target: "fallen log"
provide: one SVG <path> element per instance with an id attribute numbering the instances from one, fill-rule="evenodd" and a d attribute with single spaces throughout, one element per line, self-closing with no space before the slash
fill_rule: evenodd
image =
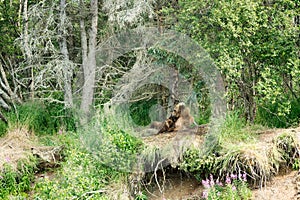
<path id="1" fill-rule="evenodd" d="M 60 160 L 61 162 L 64 158 L 63 152 L 64 148 L 64 146 L 55 146 L 53 147 L 46 146 L 42 147 L 32 147 L 31 150 L 32 154 L 38 159 L 38 163 L 37 166 L 39 170 L 43 170 L 49 168 L 54 168 L 60 166 Z"/>

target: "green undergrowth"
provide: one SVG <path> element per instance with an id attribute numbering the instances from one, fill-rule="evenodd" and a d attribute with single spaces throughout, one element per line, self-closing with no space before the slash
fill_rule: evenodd
<path id="1" fill-rule="evenodd" d="M 124 175 L 122 173 L 118 172 L 110 167 L 106 166 L 99 160 L 94 157 L 82 144 L 80 140 L 79 134 L 69 132 L 67 133 L 62 133 L 59 137 L 59 143 L 57 138 L 51 144 L 64 144 L 66 147 L 65 153 L 66 157 L 60 168 L 55 173 L 52 177 L 40 180 L 36 183 L 33 191 L 35 199 L 84 199 L 88 198 L 93 199 L 107 199 L 105 192 L 106 191 L 105 187 L 110 183 L 117 180 Z M 45 143 L 51 143 L 49 137 L 43 139 Z"/>
<path id="2" fill-rule="evenodd" d="M 95 117 L 87 126 L 82 128 L 76 133 L 63 133 L 59 135 L 60 141 L 57 139 L 51 140 L 52 137 L 45 137 L 41 140 L 46 144 L 55 145 L 64 144 L 66 147 L 66 161 L 61 164 L 61 168 L 56 172 L 53 178 L 41 180 L 35 184 L 34 193 L 34 198 L 39 199 L 117 199 L 123 199 L 122 195 L 129 195 L 124 193 L 127 189 L 126 180 L 136 161 L 136 156 L 142 147 L 142 142 L 130 133 L 130 130 L 122 129 L 115 124 L 108 121 L 102 118 Z"/>
<path id="3" fill-rule="evenodd" d="M 128 179 L 137 166 L 136 161 L 145 149 L 143 142 L 135 134 L 128 120 L 121 121 L 115 116 L 104 115 L 100 112 L 85 126 L 75 132 L 58 129 L 56 133 L 40 134 L 39 141 L 41 145 L 50 146 L 65 146 L 64 154 L 65 159 L 60 163 L 60 167 L 51 171 L 41 172 L 46 174 L 45 178 L 34 179 L 34 175 L 36 171 L 35 162 L 19 164 L 17 172 L 6 165 L 0 175 L 0 199 L 14 198 L 20 199 L 123 199 L 129 196 Z M 264 128 L 257 126 L 248 126 L 244 120 L 236 113 L 230 113 L 216 131 L 206 135 L 204 148 L 198 149 L 188 149 L 183 156 L 179 168 L 192 174 L 200 181 L 205 180 L 212 175 L 221 182 L 225 183 L 229 173 L 239 177 L 244 175 L 244 182 L 236 182 L 238 191 L 248 192 L 244 196 L 251 196 L 247 190 L 248 182 L 252 184 L 261 184 L 268 180 L 284 166 L 289 166 L 295 169 L 299 168 L 299 152 L 296 139 L 292 132 L 286 132 L 279 135 L 267 144 L 260 141 L 258 133 Z M 234 189 L 230 186 L 210 189 L 227 195 Z M 151 155 L 156 155 L 156 148 L 153 147 Z M 234 192 L 229 195 L 239 195 Z M 212 195 L 219 194 L 212 191 Z"/>
<path id="4" fill-rule="evenodd" d="M 286 105 L 282 105 L 282 102 L 278 101 L 279 102 L 266 102 L 262 105 L 258 106 L 256 120 L 255 118 L 256 123 L 262 124 L 269 127 L 283 128 L 287 128 L 292 126 L 296 126 L 299 124 L 300 120 L 299 115 L 300 117 L 300 101 L 298 100 L 293 100 L 293 98 L 290 99 L 292 100 L 288 101 Z M 291 98 L 285 97 L 282 98 L 289 99 Z"/>
<path id="5" fill-rule="evenodd" d="M 0 199 L 9 199 L 9 198 L 14 196 L 18 196 L 19 198 L 24 197 L 24 198 L 28 196 L 26 193 L 30 191 L 31 183 L 32 183 L 34 179 L 34 175 L 36 168 L 36 161 L 32 156 L 30 159 L 22 160 L 18 161 L 17 167 L 15 170 L 9 163 L 9 162 L 3 166 L 0 172 Z"/>
<path id="6" fill-rule="evenodd" d="M 120 124 L 120 121 L 116 122 L 115 118 L 107 116 L 105 118 L 100 114 L 94 118 L 87 127 L 83 127 L 80 134 L 81 140 L 86 149 L 93 154 L 94 157 L 109 166 L 117 170 L 125 172 L 132 171 L 132 169 L 136 163 L 137 156 L 143 147 L 143 143 L 138 137 L 134 136 L 133 130 L 125 125 Z"/>
<path id="7" fill-rule="evenodd" d="M 0 123 L 0 136 L 4 135 L 9 128 L 15 127 L 26 126 L 37 135 L 46 135 L 53 134 L 59 131 L 59 129 L 63 129 L 69 131 L 76 131 L 76 120 L 74 114 L 72 110 L 65 109 L 63 104 L 55 103 L 44 103 L 37 101 L 27 102 L 16 106 L 12 109 L 4 114 L 9 124 L 5 124 L 2 120 Z"/>
<path id="8" fill-rule="evenodd" d="M 38 171 L 36 167 L 24 164 L 23 171 L 16 171 L 7 167 L 3 171 L 0 178 L 1 184 L 0 191 L 1 195 L 0 199 L 6 199 L 10 198 L 19 199 L 112 199 L 122 199 L 129 196 L 127 185 L 127 178 L 135 164 L 138 152 L 143 148 L 142 141 L 133 135 L 130 129 L 122 127 L 114 123 L 112 119 L 103 118 L 99 114 L 85 127 L 83 127 L 75 132 L 59 129 L 56 133 L 52 133 L 50 128 L 49 134 L 39 134 L 38 140 L 41 146 L 64 146 L 64 159 L 56 169 L 49 169 L 39 172 L 45 174 L 43 178 L 35 178 L 34 174 Z M 35 117 L 24 117 L 24 123 L 34 121 Z M 16 127 L 22 124 L 14 123 Z M 36 129 L 32 126 L 32 131 Z M 15 120 L 20 121 L 20 119 Z"/>

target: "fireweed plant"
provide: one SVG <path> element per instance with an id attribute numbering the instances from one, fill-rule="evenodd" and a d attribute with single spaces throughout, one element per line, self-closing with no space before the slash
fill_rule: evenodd
<path id="1" fill-rule="evenodd" d="M 238 200 L 242 199 L 244 200 L 251 199 L 252 193 L 251 195 L 251 190 L 246 186 L 248 186 L 247 181 L 247 176 L 244 172 L 244 174 L 240 174 L 239 176 L 235 174 L 230 174 L 232 175 L 227 174 L 226 178 L 225 183 L 222 183 L 218 177 L 215 181 L 213 175 L 209 175 L 211 176 L 205 180 L 202 180 L 202 183 L 205 189 L 203 192 L 202 199 L 215 200 Z"/>

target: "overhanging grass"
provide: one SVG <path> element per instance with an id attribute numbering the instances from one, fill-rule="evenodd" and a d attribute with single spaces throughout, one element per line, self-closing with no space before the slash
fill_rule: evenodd
<path id="1" fill-rule="evenodd" d="M 205 147 L 210 149 L 194 149 L 187 151 L 181 164 L 182 168 L 194 174 L 199 177 L 205 178 L 210 174 L 214 174 L 222 179 L 225 179 L 226 175 L 231 173 L 238 174 L 246 173 L 249 179 L 254 184 L 262 185 L 273 176 L 277 174 L 281 167 L 287 166 L 291 166 L 296 162 L 299 157 L 299 142 L 296 137 L 294 132 L 285 132 L 278 134 L 273 134 L 273 140 L 269 139 L 265 141 L 259 139 L 258 128 L 246 126 L 237 116 L 230 116 L 220 128 L 220 131 L 211 135 L 207 136 L 206 144 Z"/>

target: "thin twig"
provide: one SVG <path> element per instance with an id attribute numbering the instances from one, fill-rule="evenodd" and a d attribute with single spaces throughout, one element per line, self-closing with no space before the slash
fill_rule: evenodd
<path id="1" fill-rule="evenodd" d="M 163 159 L 161 159 L 157 164 L 154 171 L 155 176 L 155 180 L 159 189 L 160 193 L 163 193 L 163 189 L 161 189 L 161 188 L 158 181 L 157 177 L 157 173 L 156 173 L 158 169 L 158 167 L 160 164 L 161 163 L 165 160 L 167 159 L 165 158 Z"/>

